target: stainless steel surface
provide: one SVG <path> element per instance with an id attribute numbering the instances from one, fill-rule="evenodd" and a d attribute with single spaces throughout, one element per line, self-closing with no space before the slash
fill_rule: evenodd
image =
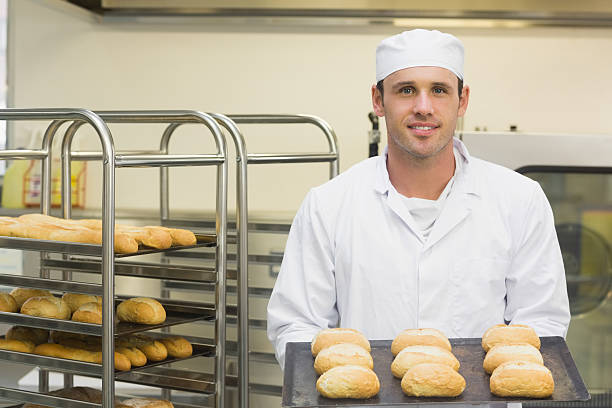
<path id="1" fill-rule="evenodd" d="M 221 164 L 225 162 L 224 156 L 220 155 L 137 155 L 130 156 L 128 155 L 117 155 L 116 159 L 118 167 L 140 167 L 145 166 L 149 167 L 170 166 L 194 166 L 216 164 Z"/>
<path id="2" fill-rule="evenodd" d="M 243 135 L 233 121 L 224 115 L 211 114 L 226 129 L 231 136 L 235 146 L 237 156 L 236 171 L 236 219 L 235 224 L 237 239 L 236 257 L 237 261 L 237 293 L 238 297 L 237 314 L 238 325 L 237 340 L 239 346 L 238 355 L 238 399 L 240 408 L 248 408 L 249 404 L 249 351 L 248 318 L 249 312 L 248 303 L 248 191 L 247 150 Z"/>
<path id="3" fill-rule="evenodd" d="M 102 15 L 106 19 L 129 18 L 141 20 L 146 17 L 206 18 L 206 22 L 228 23 L 227 19 L 237 24 L 247 19 L 252 20 L 261 19 L 269 24 L 278 24 L 287 19 L 295 24 L 327 25 L 334 24 L 341 26 L 364 24 L 390 26 L 397 20 L 414 19 L 426 19 L 451 20 L 450 24 L 456 27 L 470 26 L 470 21 L 501 22 L 508 21 L 528 26 L 612 26 L 612 8 L 608 1 L 590 0 L 579 3 L 550 0 L 542 0 L 514 2 L 501 2 L 492 0 L 476 1 L 446 0 L 421 4 L 388 0 L 378 2 L 353 0 L 347 1 L 336 0 L 325 2 L 266 0 L 249 1 L 245 0 L 228 2 L 219 0 L 67 0 L 73 3 L 82 6 Z M 421 25 L 418 20 L 412 22 L 412 27 Z"/>
<path id="4" fill-rule="evenodd" d="M 130 276 L 183 281 L 189 281 L 188 285 L 193 285 L 193 282 L 206 282 L 205 286 L 216 281 L 216 273 L 214 268 L 202 267 L 177 266 L 162 264 L 131 262 L 121 262 L 115 261 L 115 276 Z M 95 260 L 85 259 L 73 259 L 68 260 L 58 259 L 47 259 L 43 261 L 42 266 L 51 269 L 60 269 L 68 271 L 100 274 L 100 262 Z M 91 293 L 80 290 L 80 286 L 75 286 L 74 291 L 85 293 Z M 2 281 L 2 275 L 0 275 L 0 284 Z"/>
<path id="5" fill-rule="evenodd" d="M 6 388 L 4 387 L 0 387 L 0 397 L 6 398 L 19 401 L 28 401 L 32 403 L 37 404 L 62 408 L 99 408 L 100 404 L 85 402 L 47 395 L 36 393 L 29 391 Z"/>
<path id="6" fill-rule="evenodd" d="M 74 292 L 98 295 L 102 295 L 102 288 L 96 284 L 84 283 L 60 280 L 38 278 L 16 275 L 0 274 L 0 285 L 15 286 L 23 286 L 31 288 L 47 289 L 52 290 L 66 292 Z M 100 267 L 100 263 L 97 263 L 99 273 Z"/>
<path id="7" fill-rule="evenodd" d="M 207 393 L 215 393 L 215 376 L 210 374 L 177 369 L 172 369 L 164 367 L 156 367 L 145 370 L 140 370 L 117 375 L 117 380 L 144 385 L 153 385 L 159 387 L 170 388 L 174 390 L 180 390 L 192 392 Z"/>
<path id="8" fill-rule="evenodd" d="M 80 361 L 63 359 L 59 358 L 36 355 L 37 354 L 24 353 L 5 350 L 0 350 L 0 358 L 3 360 L 30 365 L 62 372 L 70 372 L 78 374 L 81 373 L 100 377 L 103 373 L 102 366 L 98 364 Z M 48 383 L 46 387 L 48 391 Z"/>

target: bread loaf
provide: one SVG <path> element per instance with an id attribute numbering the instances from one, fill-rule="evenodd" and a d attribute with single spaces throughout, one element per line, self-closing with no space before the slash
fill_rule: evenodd
<path id="1" fill-rule="evenodd" d="M 5 337 L 9 340 L 13 340 L 28 341 L 32 342 L 36 345 L 48 342 L 49 335 L 49 331 L 44 329 L 26 327 L 24 326 L 12 326 L 7 332 Z"/>
<path id="2" fill-rule="evenodd" d="M 102 296 L 96 296 L 87 294 L 71 293 L 64 293 L 62 298 L 68 305 L 73 313 L 81 306 L 86 303 L 96 302 L 102 304 Z"/>
<path id="3" fill-rule="evenodd" d="M 356 365 L 365 367 L 373 370 L 373 360 L 369 352 L 357 345 L 350 343 L 341 343 L 339 344 L 335 344 L 320 351 L 315 359 L 314 366 L 315 371 L 320 375 L 334 367 L 344 365 Z"/>
<path id="4" fill-rule="evenodd" d="M 31 353 L 35 350 L 35 345 L 33 342 L 25 340 L 26 341 L 4 339 L 0 338 L 0 349 L 5 350 L 16 351 L 26 353 Z"/>
<path id="5" fill-rule="evenodd" d="M 26 214 L 18 217 L 20 231 L 15 233 L 23 235 L 14 235 L 28 238 L 94 244 L 102 244 L 102 234 L 101 230 L 92 229 L 81 224 L 76 220 L 53 217 L 41 214 Z M 138 244 L 135 239 L 125 234 L 115 231 L 114 242 L 114 250 L 118 253 L 133 253 L 138 251 Z"/>
<path id="6" fill-rule="evenodd" d="M 380 383 L 376 374 L 371 369 L 361 366 L 345 365 L 335 367 L 327 371 L 319 377 L 316 383 L 316 390 L 323 396 L 329 398 L 339 398 L 366 399 L 374 396 L 380 391 Z"/>
<path id="7" fill-rule="evenodd" d="M 124 355 L 129 359 L 132 366 L 136 367 L 140 367 L 146 365 L 147 361 L 146 355 L 136 347 L 125 346 L 121 347 L 117 347 L 116 351 Z"/>
<path id="8" fill-rule="evenodd" d="M 173 404 L 169 401 L 165 400 L 160 400 L 149 398 L 135 398 L 133 399 L 124 400 L 122 403 L 123 406 L 133 408 L 174 408 Z"/>
<path id="9" fill-rule="evenodd" d="M 451 345 L 447 337 L 439 330 L 431 328 L 421 328 L 417 329 L 407 329 L 398 334 L 393 341 L 391 347 L 391 351 L 393 355 L 397 355 L 402 349 L 408 346 L 419 345 L 437 346 L 450 351 L 452 350 Z"/>
<path id="10" fill-rule="evenodd" d="M 50 343 L 47 343 L 36 346 L 34 350 L 35 354 L 58 358 L 82 361 L 91 363 L 102 364 L 102 352 L 98 351 L 92 351 L 84 349 L 64 346 L 64 345 Z M 131 368 L 130 360 L 123 354 L 115 352 L 114 357 L 114 361 L 115 369 L 122 371 L 129 371 Z"/>
<path id="11" fill-rule="evenodd" d="M 0 293 L 0 311 L 3 312 L 8 312 L 13 313 L 18 312 L 19 308 L 14 298 L 10 294 L 6 293 Z"/>
<path id="12" fill-rule="evenodd" d="M 132 238 L 140 244 L 159 249 L 164 249 L 169 248 L 172 244 L 172 238 L 169 232 L 164 230 L 159 227 L 151 227 L 147 226 L 143 227 L 129 226 L 127 225 L 115 224 L 115 231 L 126 235 Z M 85 219 L 77 221 L 82 225 L 95 230 L 101 230 L 103 221 L 94 219 Z"/>
<path id="13" fill-rule="evenodd" d="M 459 395 L 464 391 L 466 383 L 464 378 L 457 372 L 447 365 L 443 364 L 429 363 L 425 363 L 416 365 L 409 369 L 402 378 L 401 387 L 404 393 L 409 396 L 424 397 L 455 397 Z"/>
<path id="14" fill-rule="evenodd" d="M 159 340 L 166 348 L 169 356 L 176 358 L 185 358 L 191 356 L 193 352 L 193 348 L 190 342 L 184 338 L 179 336 L 170 336 L 165 338 L 159 339 Z"/>
<path id="15" fill-rule="evenodd" d="M 549 369 L 542 365 L 535 363 L 520 361 L 511 361 L 499 365 L 493 372 L 490 379 L 490 389 L 493 394 L 500 397 L 512 397 L 545 398 L 551 396 L 554 391 L 554 382 L 552 374 Z"/>
<path id="16" fill-rule="evenodd" d="M 49 393 L 50 395 L 82 401 L 100 404 L 102 401 L 102 392 L 96 389 L 88 387 L 72 387 L 56 390 Z M 49 408 L 51 407 L 35 404 L 27 404 L 22 407 L 25 408 Z M 115 398 L 115 402 L 114 406 L 118 407 L 120 403 L 119 399 Z"/>
<path id="17" fill-rule="evenodd" d="M 142 297 L 136 297 L 121 302 L 117 308 L 117 316 L 120 321 L 143 324 L 159 324 L 164 322 L 166 318 L 166 313 L 161 303 L 154 299 Z"/>
<path id="18" fill-rule="evenodd" d="M 21 313 L 24 314 L 39 317 L 58 319 L 70 319 L 71 312 L 67 304 L 59 298 L 48 296 L 43 296 L 41 297 L 34 297 L 27 299 L 21 308 Z"/>
<path id="19" fill-rule="evenodd" d="M 144 353 L 148 360 L 154 362 L 161 361 L 167 358 L 168 354 L 167 348 L 160 342 L 143 335 L 131 335 L 133 336 L 123 337 L 116 340 L 116 345 L 120 347 L 128 346 L 129 347 L 136 347 Z"/>
<path id="20" fill-rule="evenodd" d="M 482 346 L 485 351 L 489 351 L 490 348 L 498 344 L 521 344 L 525 343 L 530 344 L 539 349 L 540 347 L 540 340 L 533 328 L 526 325 L 519 324 L 511 325 L 498 324 L 488 329 L 484 334 L 482 338 Z"/>
<path id="21" fill-rule="evenodd" d="M 401 379 L 409 369 L 416 365 L 426 363 L 435 363 L 447 365 L 457 372 L 459 370 L 460 364 L 456 357 L 452 353 L 445 349 L 434 346 L 408 346 L 398 353 L 391 365 L 391 370 L 394 376 Z"/>
<path id="22" fill-rule="evenodd" d="M 543 359 L 539 350 L 530 344 L 521 344 L 513 345 L 499 344 L 492 347 L 487 353 L 484 360 L 483 365 L 484 370 L 489 374 L 491 374 L 495 368 L 505 362 L 512 361 L 524 361 L 531 362 L 543 365 Z"/>
<path id="23" fill-rule="evenodd" d="M 97 324 L 102 324 L 102 304 L 95 302 L 87 303 L 80 306 L 74 313 L 72 317 L 73 321 L 88 323 Z"/>
<path id="24" fill-rule="evenodd" d="M 356 330 L 347 328 L 333 328 L 329 329 L 324 329 L 317 334 L 312 341 L 311 346 L 312 355 L 316 357 L 321 350 L 335 344 L 344 343 L 352 343 L 362 347 L 369 352 L 371 350 L 369 342 L 362 333 Z"/>
<path id="25" fill-rule="evenodd" d="M 32 297 L 49 296 L 53 296 L 53 294 L 47 290 L 26 288 L 14 288 L 10 293 L 16 302 L 19 310 L 25 302 L 25 301 Z"/>
<path id="26" fill-rule="evenodd" d="M 162 227 L 158 227 L 169 232 L 172 238 L 172 245 L 177 246 L 185 246 L 196 245 L 197 241 L 195 234 L 191 231 L 183 229 L 170 228 Z"/>

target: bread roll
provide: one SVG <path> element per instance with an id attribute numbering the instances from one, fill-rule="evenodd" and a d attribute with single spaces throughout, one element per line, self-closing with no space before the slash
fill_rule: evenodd
<path id="1" fill-rule="evenodd" d="M 407 371 L 403 377 L 401 383 L 401 387 L 404 393 L 409 396 L 424 397 L 455 397 L 459 395 L 464 391 L 466 383 L 464 378 L 457 372 L 447 365 L 443 364 L 429 363 L 425 363 L 416 365 Z"/>
<path id="2" fill-rule="evenodd" d="M 58 319 L 70 319 L 71 312 L 67 304 L 62 300 L 55 297 L 43 296 L 41 297 L 33 297 L 26 300 L 21 308 L 21 313 L 24 314 L 39 317 Z"/>
<path id="3" fill-rule="evenodd" d="M 161 303 L 154 299 L 143 297 L 136 297 L 121 302 L 117 308 L 117 316 L 120 321 L 143 324 L 159 324 L 164 322 L 166 318 L 166 313 Z"/>
<path id="4" fill-rule="evenodd" d="M 91 363 L 102 364 L 102 352 L 98 351 L 92 351 L 84 349 L 64 346 L 64 345 L 50 343 L 47 343 L 36 346 L 34 350 L 35 354 L 58 358 L 82 361 Z M 114 361 L 115 369 L 122 371 L 129 371 L 131 368 L 130 360 L 123 354 L 115 352 L 114 357 Z"/>
<path id="5" fill-rule="evenodd" d="M 329 329 L 324 329 L 317 334 L 312 341 L 311 346 L 312 355 L 316 357 L 321 350 L 335 344 L 344 343 L 352 343 L 362 347 L 369 352 L 371 350 L 369 342 L 362 333 L 356 330 L 347 328 L 333 328 Z"/>
<path id="6" fill-rule="evenodd" d="M 431 328 L 420 328 L 418 329 L 407 329 L 398 334 L 393 341 L 391 347 L 391 351 L 393 355 L 397 355 L 402 349 L 408 346 L 419 345 L 425 345 L 441 347 L 449 351 L 452 350 L 451 345 L 447 337 L 439 330 Z"/>
<path id="7" fill-rule="evenodd" d="M 146 365 L 147 361 L 146 355 L 136 347 L 122 346 L 124 347 L 118 347 L 115 351 L 124 355 L 129 359 L 132 366 L 136 367 L 140 367 Z"/>
<path id="8" fill-rule="evenodd" d="M 524 361 L 531 362 L 543 365 L 543 359 L 539 350 L 530 344 L 523 344 L 513 345 L 499 344 L 492 347 L 487 353 L 484 360 L 483 365 L 484 370 L 489 374 L 491 374 L 495 368 L 505 362 L 512 361 Z"/>
<path id="9" fill-rule="evenodd" d="M 197 242 L 196 236 L 192 231 L 183 229 L 170 228 L 162 227 L 158 227 L 165 230 L 169 232 L 172 238 L 172 246 L 186 246 L 195 245 Z"/>
<path id="10" fill-rule="evenodd" d="M 81 306 L 86 303 L 96 302 L 102 304 L 102 296 L 96 296 L 87 294 L 71 293 L 65 293 L 62 298 L 68 305 L 73 313 Z"/>
<path id="11" fill-rule="evenodd" d="M 160 400 L 149 398 L 135 398 L 133 399 L 124 400 L 122 403 L 123 406 L 133 408 L 174 408 L 173 404 L 169 401 L 165 400 Z"/>
<path id="12" fill-rule="evenodd" d="M 154 362 L 161 361 L 167 358 L 168 352 L 164 344 L 160 342 L 143 335 L 131 335 L 133 336 L 123 337 L 116 340 L 116 345 L 120 347 L 128 346 L 129 347 L 136 347 L 144 353 L 148 360 Z"/>
<path id="13" fill-rule="evenodd" d="M 493 372 L 490 379 L 490 389 L 493 394 L 500 397 L 514 397 L 545 398 L 551 396 L 554 391 L 554 381 L 551 373 L 549 369 L 542 365 L 535 363 L 520 361 L 511 361 L 499 365 Z"/>
<path id="14" fill-rule="evenodd" d="M 193 352 L 193 348 L 190 342 L 184 338 L 179 336 L 170 336 L 159 340 L 166 348 L 169 356 L 176 358 L 185 358 L 191 356 Z"/>
<path id="15" fill-rule="evenodd" d="M 407 371 L 412 367 L 418 364 L 427 363 L 433 363 L 444 364 L 450 367 L 455 371 L 459 371 L 460 363 L 452 353 L 445 349 L 434 346 L 408 346 L 398 353 L 391 365 L 391 370 L 394 376 L 401 379 Z"/>
<path id="16" fill-rule="evenodd" d="M 373 360 L 370 354 L 360 346 L 350 343 L 341 343 L 339 344 L 335 344 L 320 351 L 315 359 L 314 366 L 315 371 L 320 375 L 334 367 L 344 365 L 356 365 L 365 367 L 373 370 Z"/>
<path id="17" fill-rule="evenodd" d="M 525 343 L 530 344 L 539 349 L 540 347 L 540 340 L 533 328 L 529 326 L 520 324 L 510 325 L 498 324 L 488 329 L 484 334 L 482 338 L 482 346 L 485 351 L 489 351 L 490 348 L 497 344 L 521 344 Z"/>
<path id="18" fill-rule="evenodd" d="M 53 296 L 53 294 L 47 290 L 26 288 L 14 288 L 10 293 L 16 302 L 20 310 L 25 301 L 32 297 L 49 296 Z"/>
<path id="19" fill-rule="evenodd" d="M 365 367 L 352 365 L 336 366 L 319 377 L 316 383 L 316 390 L 323 396 L 329 398 L 339 398 L 366 399 L 374 396 L 380 391 L 380 383 L 376 374 L 370 369 Z"/>
<path id="20" fill-rule="evenodd" d="M 0 293 L 0 311 L 3 312 L 8 312 L 13 313 L 18 312 L 19 308 L 15 300 L 10 294 L 6 293 Z"/>
<path id="21" fill-rule="evenodd" d="M 12 326 L 7 332 L 5 337 L 9 340 L 13 340 L 28 341 L 32 342 L 36 345 L 48 342 L 49 336 L 49 331 L 44 329 L 37 328 L 33 328 L 22 326 Z"/>
<path id="22" fill-rule="evenodd" d="M 25 341 L 18 340 L 0 339 L 0 349 L 5 350 L 16 351 L 26 353 L 31 353 L 35 350 L 35 345 L 33 342 L 25 340 Z"/>
<path id="23" fill-rule="evenodd" d="M 96 389 L 88 387 L 73 387 L 56 390 L 49 393 L 50 395 L 67 398 L 73 399 L 86 402 L 90 402 L 100 404 L 102 401 L 102 392 Z M 27 404 L 22 407 L 25 408 L 51 408 L 49 407 L 36 404 Z M 119 399 L 115 398 L 115 402 L 114 406 L 118 407 L 120 403 Z"/>
<path id="24" fill-rule="evenodd" d="M 80 306 L 74 313 L 72 317 L 73 321 L 88 323 L 98 324 L 102 324 L 102 304 L 95 302 L 87 303 Z"/>

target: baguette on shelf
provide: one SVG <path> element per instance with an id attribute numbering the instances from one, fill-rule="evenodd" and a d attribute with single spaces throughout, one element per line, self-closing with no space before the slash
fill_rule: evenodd
<path id="1" fill-rule="evenodd" d="M 22 352 L 27 353 L 32 353 L 36 347 L 34 343 L 30 341 L 26 340 L 0 339 L 0 349 L 5 350 Z"/>
<path id="2" fill-rule="evenodd" d="M 6 217 L 0 217 L 0 235 L 14 237 L 79 243 L 92 244 L 102 244 L 102 220 L 77 220 L 60 218 L 36 213 L 22 215 L 16 218 Z M 115 224 L 114 245 L 115 252 L 122 254 L 129 254 L 137 252 L 140 244 L 157 249 L 166 249 L 172 246 L 183 246 L 196 244 L 197 240 L 194 233 L 188 230 L 168 228 L 159 226 L 150 226 L 140 227 Z"/>

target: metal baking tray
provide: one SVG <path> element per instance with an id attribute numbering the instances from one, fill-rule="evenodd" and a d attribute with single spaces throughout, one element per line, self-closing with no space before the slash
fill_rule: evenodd
<path id="1" fill-rule="evenodd" d="M 482 367 L 485 355 L 480 338 L 450 339 L 453 353 L 461 363 L 459 372 L 466 379 L 466 388 L 460 396 L 453 398 L 420 398 L 407 396 L 402 392 L 400 384 L 401 380 L 393 377 L 390 367 L 394 357 L 390 351 L 392 340 L 374 340 L 370 342 L 372 349 L 371 354 L 374 361 L 374 370 L 378 376 L 381 386 L 379 393 L 373 398 L 361 400 L 347 399 L 331 399 L 323 397 L 317 392 L 315 385 L 318 377 L 313 367 L 314 359 L 311 353 L 310 342 L 287 343 L 282 400 L 282 407 L 304 407 L 396 405 L 434 403 L 452 403 L 475 404 L 501 402 L 556 401 L 588 401 L 590 396 L 572 358 L 566 343 L 562 337 L 541 337 L 541 351 L 545 365 L 551 370 L 555 383 L 555 390 L 552 396 L 546 399 L 503 398 L 492 395 L 489 386 L 489 376 Z"/>
<path id="2" fill-rule="evenodd" d="M 114 332 L 115 336 L 131 334 L 165 327 L 202 320 L 214 320 L 216 317 L 216 310 L 215 305 L 211 304 L 198 303 L 177 301 L 168 299 L 159 299 L 166 311 L 166 320 L 162 323 L 149 325 L 115 321 L 115 328 Z M 21 325 L 46 329 L 102 336 L 102 325 L 64 320 L 31 316 L 18 313 L 0 312 L 0 322 L 15 325 Z M 116 305 L 117 304 L 128 297 L 122 297 L 115 300 Z"/>
<path id="3" fill-rule="evenodd" d="M 101 364 L 92 363 L 75 360 L 44 356 L 34 354 L 4 350 L 0 350 L 0 360 L 7 361 L 35 366 L 53 371 L 101 377 L 103 372 Z M 117 379 L 122 375 L 135 371 L 143 370 L 161 365 L 187 360 L 195 357 L 210 356 L 215 353 L 215 347 L 210 345 L 196 344 L 192 344 L 193 352 L 191 356 L 184 358 L 176 358 L 170 357 L 164 360 L 157 362 L 149 362 L 145 365 L 141 367 L 134 367 L 129 371 L 115 371 Z"/>
<path id="4" fill-rule="evenodd" d="M 92 244 L 76 243 L 60 241 L 39 240 L 23 238 L 0 236 L 0 247 L 10 249 L 17 249 L 33 251 L 55 252 L 76 255 L 96 256 L 99 257 L 102 255 L 102 245 Z M 189 246 L 174 246 L 167 249 L 157 249 L 145 246 L 141 246 L 136 253 L 124 254 L 119 254 L 115 253 L 115 258 L 121 258 L 147 254 L 165 252 L 201 247 L 212 247 L 216 245 L 216 235 L 196 234 L 197 244 Z"/>

